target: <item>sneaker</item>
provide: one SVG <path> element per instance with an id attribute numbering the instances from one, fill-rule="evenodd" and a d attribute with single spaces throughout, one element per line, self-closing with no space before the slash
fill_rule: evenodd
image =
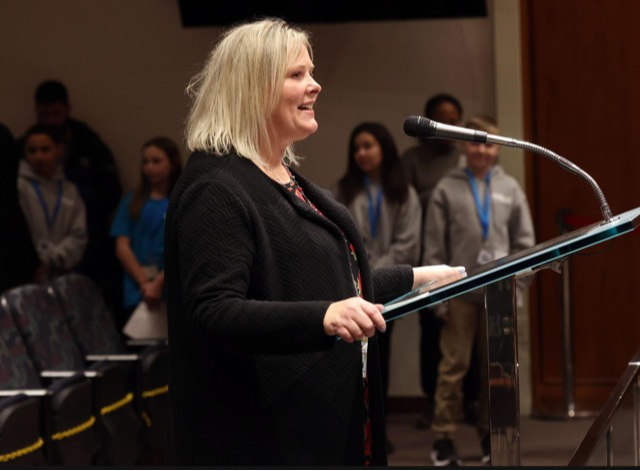
<path id="1" fill-rule="evenodd" d="M 486 465 L 490 465 L 491 459 L 491 442 L 489 434 L 485 434 L 481 440 L 482 454 L 481 463 Z"/>
<path id="2" fill-rule="evenodd" d="M 431 454 L 431 458 L 435 467 L 454 466 L 460 466 L 462 463 L 457 454 L 453 440 L 444 438 L 446 439 L 440 439 L 435 442 Z"/>

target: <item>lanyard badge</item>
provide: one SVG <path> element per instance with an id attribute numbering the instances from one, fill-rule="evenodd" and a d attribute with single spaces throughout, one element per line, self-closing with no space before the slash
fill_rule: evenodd
<path id="1" fill-rule="evenodd" d="M 375 199 L 375 204 L 374 202 L 374 198 L 372 194 L 371 182 L 368 176 L 364 174 L 364 182 L 367 190 L 368 202 L 368 211 L 371 235 L 372 239 L 376 239 L 378 234 L 378 224 L 380 218 L 383 194 L 381 185 L 378 189 Z"/>
<path id="2" fill-rule="evenodd" d="M 45 219 L 47 226 L 51 229 L 55 223 L 55 222 L 60 211 L 62 195 L 63 182 L 60 180 L 58 183 L 58 188 L 55 207 L 52 214 L 49 213 L 49 209 L 44 199 L 39 183 L 35 181 L 32 181 L 32 185 L 36 193 L 41 206 L 43 210 Z"/>

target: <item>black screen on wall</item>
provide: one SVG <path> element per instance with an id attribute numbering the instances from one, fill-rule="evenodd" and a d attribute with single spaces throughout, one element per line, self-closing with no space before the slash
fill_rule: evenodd
<path id="1" fill-rule="evenodd" d="M 477 17 L 487 16 L 486 0 L 402 0 L 378 2 L 355 2 L 331 0 L 325 1 L 276 0 L 272 1 L 240 0 L 214 1 L 208 0 L 178 0 L 183 27 L 222 26 L 267 16 L 276 16 L 294 23 L 331 23 L 361 21 L 394 21 L 398 20 Z"/>

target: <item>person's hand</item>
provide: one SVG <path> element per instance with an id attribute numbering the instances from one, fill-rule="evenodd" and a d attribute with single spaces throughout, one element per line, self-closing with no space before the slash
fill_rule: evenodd
<path id="1" fill-rule="evenodd" d="M 381 313 L 383 309 L 383 305 L 379 304 L 373 304 L 358 297 L 354 297 L 338 302 L 332 303 L 327 310 L 324 317 L 323 324 L 324 329 L 327 335 L 332 336 L 338 336 L 348 343 L 367 337 L 375 335 L 376 329 L 382 332 L 386 331 L 386 323 Z"/>
<path id="2" fill-rule="evenodd" d="M 466 271 L 465 267 L 453 267 L 446 265 L 434 265 L 430 266 L 413 267 L 414 277 L 413 289 L 432 281 L 439 280 L 438 287 L 452 282 L 462 278 L 466 277 Z"/>
<path id="3" fill-rule="evenodd" d="M 151 309 L 157 308 L 160 304 L 162 300 L 162 285 L 154 280 L 145 282 L 141 285 L 140 290 L 143 300 Z"/>

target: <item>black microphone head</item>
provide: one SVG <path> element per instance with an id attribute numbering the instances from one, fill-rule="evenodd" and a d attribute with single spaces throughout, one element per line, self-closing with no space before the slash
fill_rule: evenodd
<path id="1" fill-rule="evenodd" d="M 410 116 L 405 120 L 403 128 L 406 135 L 413 137 L 420 138 L 425 138 L 434 137 L 436 128 L 435 124 L 432 120 L 419 116 Z"/>

